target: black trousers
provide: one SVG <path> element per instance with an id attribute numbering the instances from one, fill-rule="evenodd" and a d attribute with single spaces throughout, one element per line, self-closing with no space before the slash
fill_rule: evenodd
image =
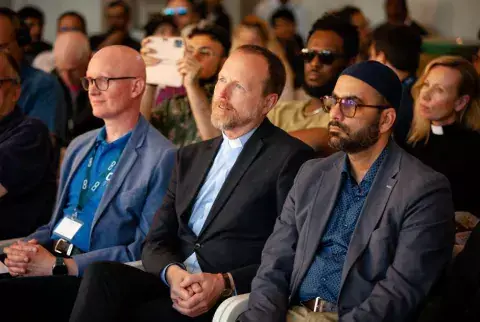
<path id="1" fill-rule="evenodd" d="M 81 280 L 77 277 L 69 276 L 20 277 L 14 278 L 7 274 L 2 274 L 0 277 L 0 306 L 2 309 L 1 321 L 29 322 L 33 321 L 64 322 L 68 320 L 77 295 Z"/>
<path id="2" fill-rule="evenodd" d="M 116 322 L 120 321 L 153 322 L 169 321 L 182 322 L 206 322 L 212 320 L 216 307 L 200 317 L 190 318 L 181 314 L 172 308 L 172 302 L 170 298 L 170 290 L 163 282 L 160 277 L 120 263 L 108 262 L 92 264 L 86 269 L 70 319 L 71 322 Z"/>

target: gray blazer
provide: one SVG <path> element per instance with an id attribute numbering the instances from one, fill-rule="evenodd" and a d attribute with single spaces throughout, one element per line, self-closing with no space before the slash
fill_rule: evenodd
<path id="1" fill-rule="evenodd" d="M 407 321 L 416 313 L 435 281 L 439 278 L 451 256 L 454 238 L 454 211 L 449 183 L 445 177 L 435 172 L 397 146 L 394 142 L 390 142 L 388 155 L 379 169 L 367 198 L 353 234 L 343 268 L 341 287 L 338 302 L 340 321 Z M 288 307 L 297 303 L 296 296 L 298 289 L 316 254 L 340 188 L 342 167 L 346 157 L 345 153 L 338 153 L 326 159 L 308 161 L 300 170 L 285 203 L 282 213 L 262 253 L 262 263 L 253 282 L 248 311 L 240 317 L 240 321 L 284 321 Z"/>
<path id="2" fill-rule="evenodd" d="M 126 262 L 140 259 L 141 251 L 141 246 L 151 225 L 154 214 L 160 206 L 167 188 L 173 167 L 176 148 L 172 144 L 147 122 L 141 115 L 139 120 L 120 158 L 114 174 L 102 197 L 101 201 L 95 213 L 90 234 L 90 252 L 73 256 L 81 276 L 87 264 L 97 261 L 113 261 Z M 43 246 L 50 246 L 52 232 L 59 220 L 64 217 L 63 210 L 68 200 L 68 190 L 74 174 L 95 143 L 99 130 L 93 130 L 78 137 L 69 145 L 62 165 L 56 206 L 51 221 L 46 225 L 41 227 L 26 239 L 36 238 Z"/>

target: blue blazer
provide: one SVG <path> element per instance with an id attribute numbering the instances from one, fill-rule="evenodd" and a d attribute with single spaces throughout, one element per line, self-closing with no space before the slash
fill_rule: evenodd
<path id="1" fill-rule="evenodd" d="M 141 251 L 141 245 L 149 230 L 154 214 L 160 207 L 169 182 L 174 163 L 176 148 L 141 116 L 120 158 L 115 173 L 105 191 L 93 219 L 90 234 L 90 252 L 73 256 L 78 268 L 80 276 L 88 264 L 98 261 L 111 261 L 126 262 L 140 259 Z M 56 205 L 51 221 L 26 238 L 29 239 L 36 238 L 40 244 L 50 247 L 52 232 L 59 220 L 63 218 L 63 210 L 66 205 L 68 197 L 68 189 L 74 174 L 93 146 L 100 129 L 85 133 L 78 137 L 69 145 L 62 165 Z"/>

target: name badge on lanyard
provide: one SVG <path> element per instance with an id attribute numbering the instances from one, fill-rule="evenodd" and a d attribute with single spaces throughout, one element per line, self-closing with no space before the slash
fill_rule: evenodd
<path id="1" fill-rule="evenodd" d="M 71 241 L 83 225 L 81 221 L 74 217 L 70 217 L 66 216 L 68 217 L 64 217 L 56 227 L 53 232 L 54 234 L 58 235 L 63 238 L 68 240 Z"/>
<path id="2" fill-rule="evenodd" d="M 114 169 L 117 164 L 120 154 L 118 154 L 105 171 L 101 173 L 93 185 L 89 186 L 91 172 L 98 144 L 97 144 L 88 160 L 85 179 L 83 180 L 77 206 L 71 216 L 65 216 L 58 224 L 54 230 L 54 234 L 58 235 L 65 239 L 71 241 L 85 223 L 78 219 L 78 214 L 82 212 L 85 206 L 88 202 L 95 194 L 102 183 L 106 185 L 111 179 Z"/>

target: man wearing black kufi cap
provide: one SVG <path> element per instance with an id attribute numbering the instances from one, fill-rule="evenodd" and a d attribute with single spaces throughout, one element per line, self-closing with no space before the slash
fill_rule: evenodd
<path id="1" fill-rule="evenodd" d="M 274 230 L 263 251 L 262 263 L 253 282 L 248 311 L 240 317 L 240 321 L 299 321 L 413 321 L 427 295 L 451 258 L 454 232 L 453 220 L 454 212 L 449 184 L 446 178 L 427 167 L 397 146 L 390 137 L 401 98 L 401 83 L 393 71 L 379 62 L 367 61 L 348 67 L 339 77 L 332 95 L 324 98 L 325 110 L 330 113 L 329 144 L 342 151 L 327 158 L 308 161 L 299 171 Z"/>

